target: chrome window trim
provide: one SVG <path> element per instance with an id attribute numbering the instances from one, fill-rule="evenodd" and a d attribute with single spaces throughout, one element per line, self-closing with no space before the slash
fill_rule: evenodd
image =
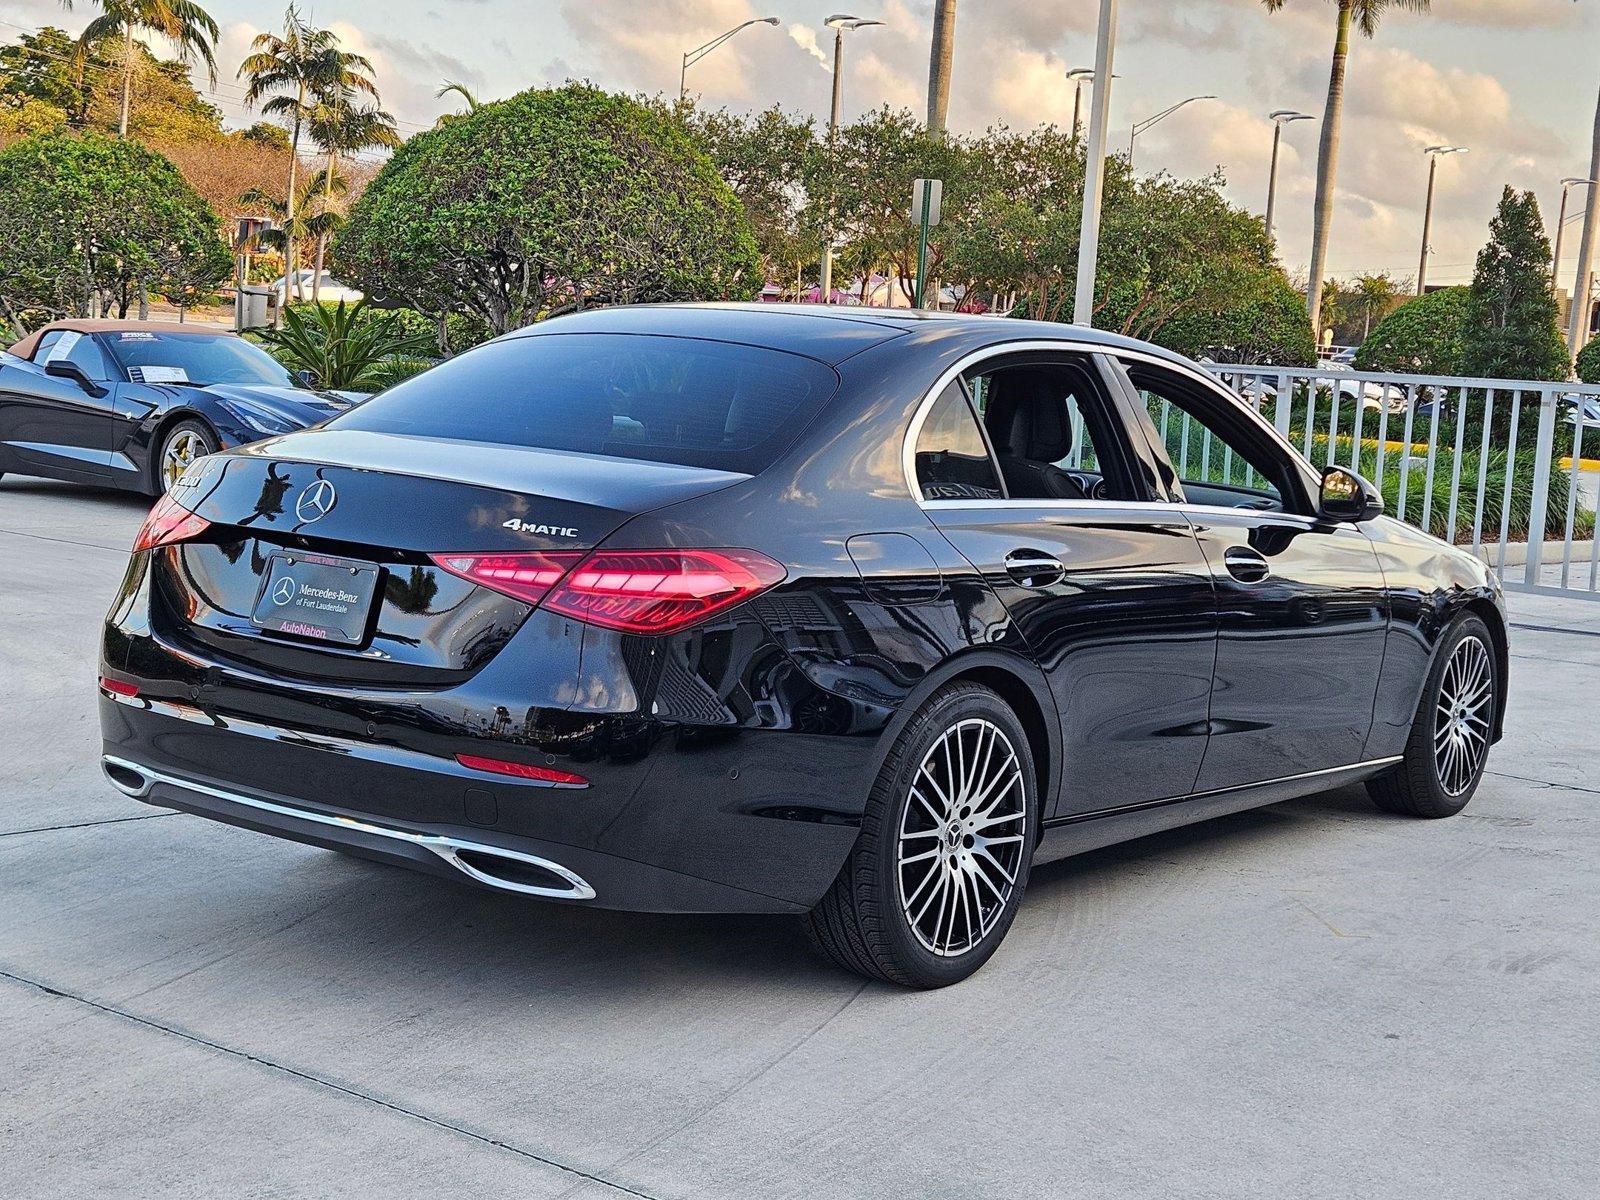
<path id="1" fill-rule="evenodd" d="M 1083 354 L 1095 359 L 1102 356 L 1117 359 L 1135 359 L 1186 377 L 1229 404 L 1268 433 L 1273 443 L 1290 456 L 1290 461 L 1317 473 L 1273 425 L 1202 368 L 1137 349 L 1071 339 L 1052 340 L 1032 338 L 990 345 L 970 353 L 945 370 L 923 396 L 908 426 L 902 444 L 902 471 L 910 497 L 923 508 L 1057 507 L 1077 511 L 1138 507 L 1167 512 L 1175 510 L 1237 514 L 1252 511 L 1231 507 L 1157 501 L 1039 500 L 1006 499 L 983 501 L 924 499 L 915 474 L 915 448 L 926 419 L 937 400 L 950 383 L 961 379 L 972 367 L 988 359 L 1015 353 L 1049 352 Z M 1292 517 L 1316 525 L 1317 518 L 1287 511 L 1257 510 L 1270 517 Z"/>

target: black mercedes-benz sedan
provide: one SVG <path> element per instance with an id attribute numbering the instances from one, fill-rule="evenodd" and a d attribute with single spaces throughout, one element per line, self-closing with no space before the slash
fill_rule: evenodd
<path id="1" fill-rule="evenodd" d="M 800 913 L 821 949 L 845 967 L 911 987 L 951 984 L 982 966 L 1010 928 L 1035 862 L 1362 780 L 1383 810 L 1432 818 L 1458 813 L 1476 789 L 1504 714 L 1508 636 L 1498 581 L 1473 557 L 1386 517 L 1373 486 L 1337 467 L 1318 473 L 1259 414 L 1183 358 L 1136 341 L 1065 325 L 855 309 L 690 305 L 607 309 L 555 319 L 486 344 L 317 427 L 198 460 L 148 517 L 105 627 L 99 688 L 106 774 L 129 796 L 287 838 L 444 874 L 510 893 L 621 909 Z"/>

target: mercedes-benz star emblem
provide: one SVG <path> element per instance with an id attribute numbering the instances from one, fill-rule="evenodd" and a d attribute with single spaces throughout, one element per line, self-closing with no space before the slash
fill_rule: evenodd
<path id="1" fill-rule="evenodd" d="M 294 581 L 290 578 L 284 576 L 275 586 L 272 594 L 272 598 L 275 605 L 280 606 L 286 605 L 295 598 L 297 591 Z"/>
<path id="2" fill-rule="evenodd" d="M 304 489 L 297 499 L 295 507 L 296 514 L 302 523 L 312 523 L 327 515 L 334 507 L 337 502 L 337 491 L 330 481 L 323 479 L 315 482 Z"/>

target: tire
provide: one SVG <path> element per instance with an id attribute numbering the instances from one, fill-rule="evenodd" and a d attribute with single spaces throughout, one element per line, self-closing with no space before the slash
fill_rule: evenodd
<path id="1" fill-rule="evenodd" d="M 1464 809 L 1481 781 L 1491 743 L 1501 684 L 1493 637 L 1483 620 L 1470 614 L 1461 616 L 1448 628 L 1434 657 L 1401 762 L 1367 783 L 1369 794 L 1380 809 L 1395 814 L 1429 818 L 1451 817 Z M 1441 702 L 1455 696 L 1459 702 L 1441 709 Z"/>
<path id="2" fill-rule="evenodd" d="M 177 422 L 163 432 L 151 464 L 151 480 L 154 494 L 161 495 L 170 489 L 171 484 L 189 463 L 200 457 L 217 452 L 221 442 L 211 427 L 201 420 L 191 418 Z M 169 474 L 169 468 L 177 466 L 176 474 Z M 174 457 L 169 463 L 169 451 Z"/>
<path id="3" fill-rule="evenodd" d="M 936 988 L 956 983 L 976 972 L 992 955 L 1010 927 L 1027 884 L 1037 831 L 1038 798 L 1035 767 L 1026 734 L 1014 712 L 993 691 L 973 683 L 957 683 L 935 694 L 900 733 L 869 794 L 859 838 L 837 881 L 805 919 L 806 931 L 821 952 L 848 971 L 912 988 Z M 985 808 L 980 812 L 960 801 L 974 795 Z"/>

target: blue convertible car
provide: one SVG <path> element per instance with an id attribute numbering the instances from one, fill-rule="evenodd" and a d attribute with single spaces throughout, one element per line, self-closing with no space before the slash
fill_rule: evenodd
<path id="1" fill-rule="evenodd" d="M 309 427 L 349 408 L 357 396 L 312 390 L 310 379 L 296 377 L 263 350 L 230 332 L 201 326 L 129 321 L 69 320 L 49 324 L 0 354 L 0 470 L 158 494 L 164 492 L 192 461 L 209 453 Z"/>

